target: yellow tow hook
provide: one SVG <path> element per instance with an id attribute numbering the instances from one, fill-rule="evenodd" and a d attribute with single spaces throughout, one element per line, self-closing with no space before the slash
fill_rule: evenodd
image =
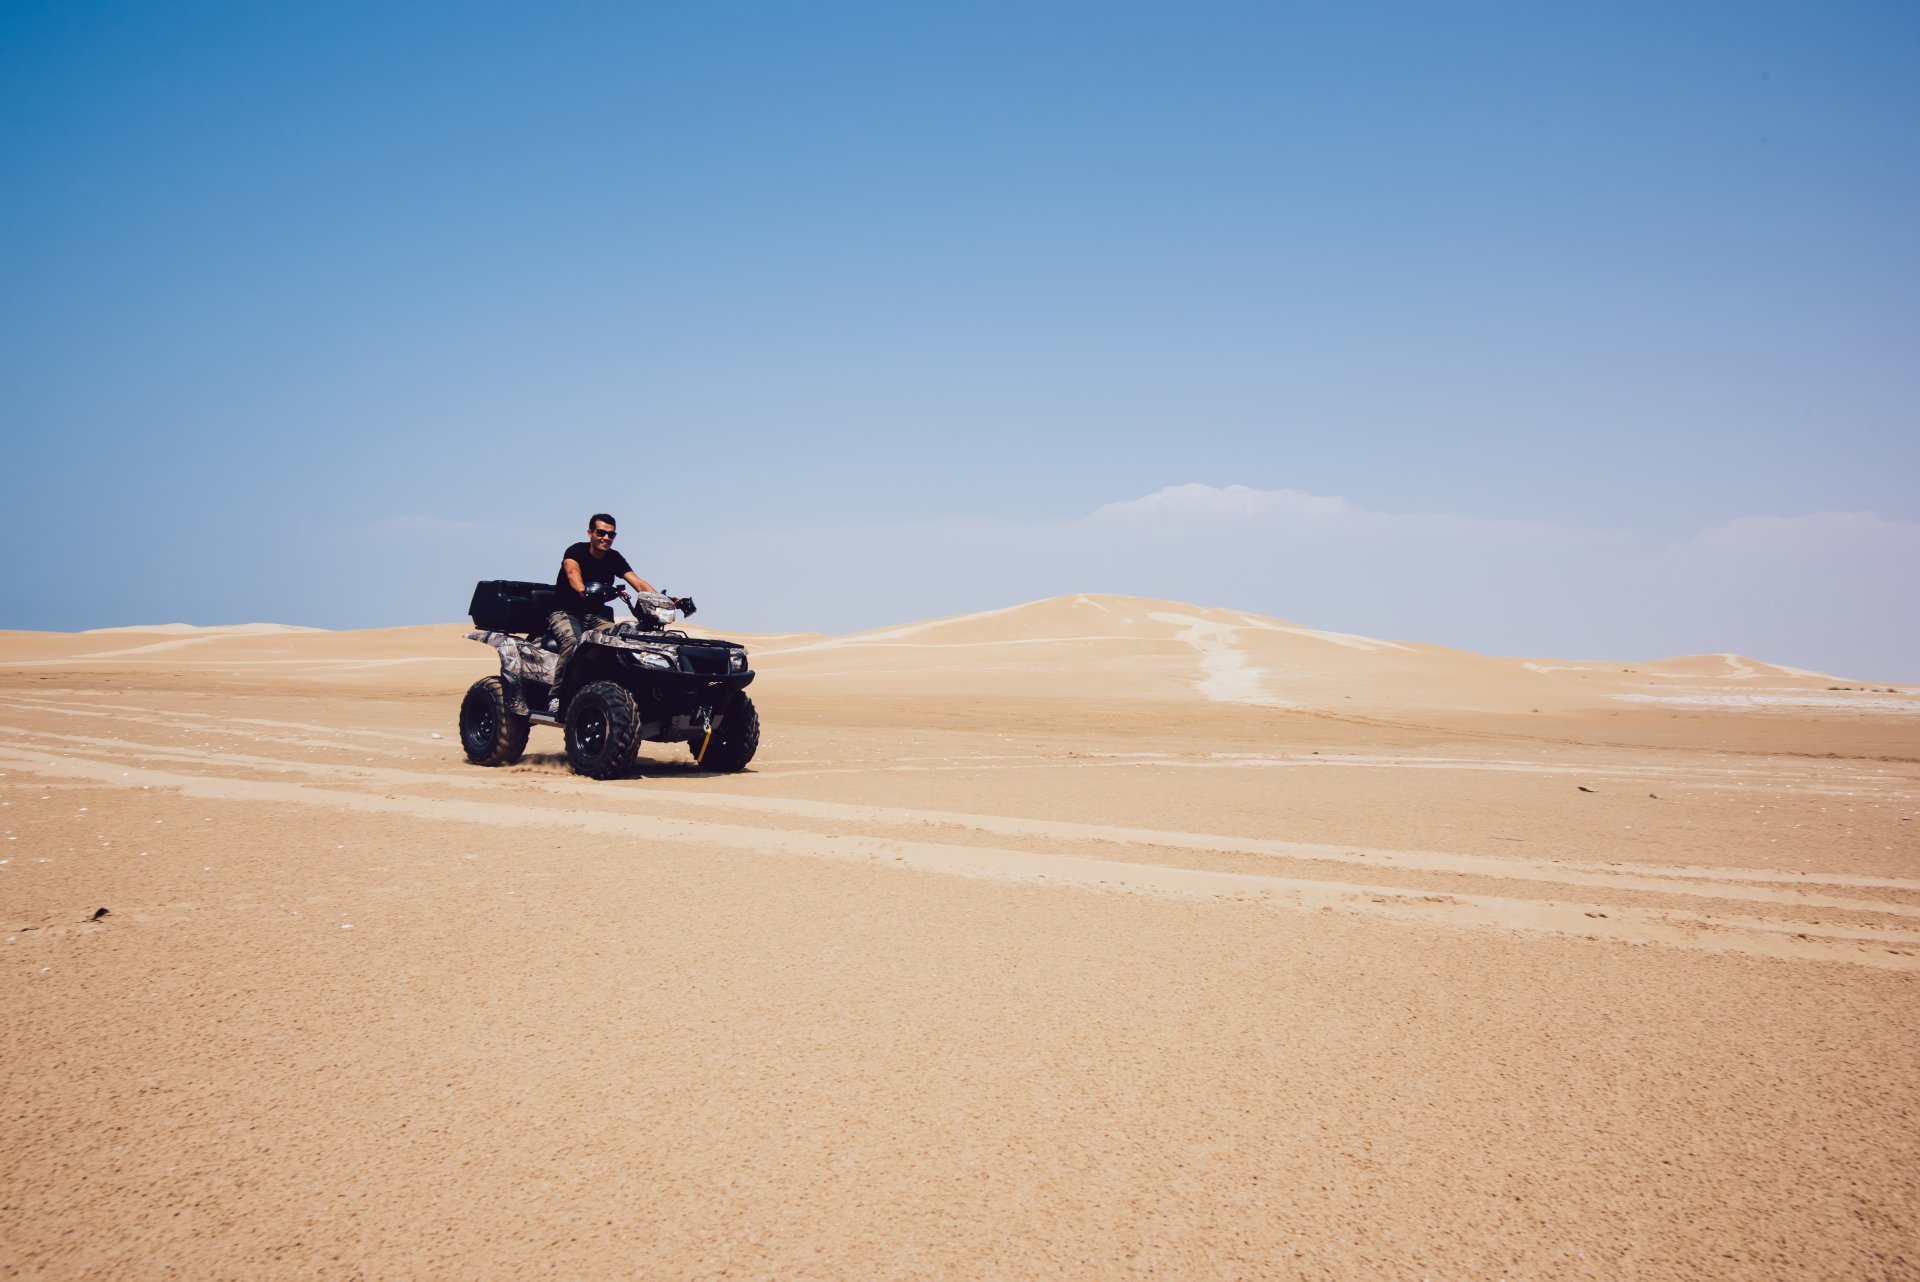
<path id="1" fill-rule="evenodd" d="M 706 709 L 701 709 L 701 726 L 704 732 L 704 736 L 700 749 L 695 758 L 696 768 L 703 764 L 705 755 L 711 743 L 713 732 L 710 712 Z"/>

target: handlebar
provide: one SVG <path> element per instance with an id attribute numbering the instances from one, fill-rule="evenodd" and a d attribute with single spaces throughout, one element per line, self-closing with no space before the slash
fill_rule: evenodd
<path id="1" fill-rule="evenodd" d="M 670 611 L 679 613 L 683 617 L 691 617 L 696 611 L 695 603 L 691 597 L 675 597 L 660 593 L 630 592 L 624 584 L 616 584 L 611 591 L 628 606 L 636 619 L 640 618 L 642 607 L 654 612 Z"/>

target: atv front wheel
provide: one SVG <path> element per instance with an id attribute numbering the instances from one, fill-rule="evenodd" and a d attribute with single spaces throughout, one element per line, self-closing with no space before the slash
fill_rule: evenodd
<path id="1" fill-rule="evenodd" d="M 581 689 L 570 701 L 566 717 L 565 741 L 568 758 L 575 771 L 597 779 L 609 779 L 628 771 L 633 764 L 639 740 L 640 720 L 637 704 L 630 693 L 615 682 L 596 681 Z"/>
<path id="2" fill-rule="evenodd" d="M 486 766 L 510 765 L 518 762 L 524 753 L 530 729 L 528 716 L 511 713 L 503 680 L 496 675 L 477 681 L 467 692 L 460 709 L 459 730 L 462 744 L 469 761 Z"/>
<path id="3" fill-rule="evenodd" d="M 704 756 L 700 756 L 700 745 L 697 740 L 689 744 L 689 750 L 698 758 L 701 769 L 721 772 L 737 772 L 744 769 L 756 753 L 760 737 L 760 725 L 755 706 L 746 694 L 739 693 L 714 730 Z"/>

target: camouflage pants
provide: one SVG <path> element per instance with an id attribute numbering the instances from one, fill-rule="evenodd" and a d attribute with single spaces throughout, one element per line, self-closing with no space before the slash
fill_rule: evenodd
<path id="1" fill-rule="evenodd" d="M 554 697 L 558 697 L 563 685 L 567 664 L 578 646 L 581 637 L 587 630 L 610 629 L 614 626 L 612 619 L 598 616 L 585 616 L 564 612 L 555 612 L 549 615 L 549 635 L 559 642 L 560 648 L 550 689 Z"/>

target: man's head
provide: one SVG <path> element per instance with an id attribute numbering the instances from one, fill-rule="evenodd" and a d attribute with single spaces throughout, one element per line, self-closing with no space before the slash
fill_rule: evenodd
<path id="1" fill-rule="evenodd" d="M 616 536 L 616 524 L 613 517 L 604 513 L 596 513 L 590 519 L 588 528 L 590 549 L 597 554 L 609 551 Z"/>

